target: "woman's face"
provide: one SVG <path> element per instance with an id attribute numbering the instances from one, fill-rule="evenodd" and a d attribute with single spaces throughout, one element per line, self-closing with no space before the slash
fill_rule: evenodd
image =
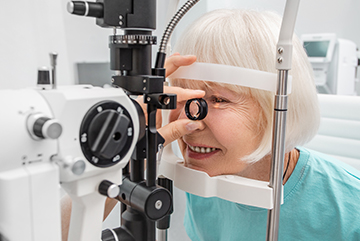
<path id="1" fill-rule="evenodd" d="M 209 110 L 205 119 L 201 120 L 202 124 L 202 128 L 188 135 L 184 136 L 178 140 L 179 146 L 185 161 L 186 166 L 194 169 L 203 171 L 212 176 L 227 174 L 240 174 L 249 164 L 240 160 L 245 156 L 252 153 L 259 145 L 262 135 L 258 130 L 256 124 L 259 117 L 260 109 L 256 101 L 247 96 L 238 94 L 224 87 L 219 86 L 208 88 L 203 82 L 200 89 L 206 90 L 205 100 L 207 101 Z M 183 108 L 180 114 L 178 114 L 178 118 L 187 118 Z"/>

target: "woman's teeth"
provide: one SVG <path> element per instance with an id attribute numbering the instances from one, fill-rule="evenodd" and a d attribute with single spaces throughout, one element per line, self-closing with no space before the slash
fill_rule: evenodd
<path id="1" fill-rule="evenodd" d="M 202 147 L 200 147 L 196 146 L 196 147 L 188 145 L 191 150 L 198 153 L 208 153 L 212 152 L 216 150 L 216 148 L 212 148 L 206 147 L 208 148 Z"/>

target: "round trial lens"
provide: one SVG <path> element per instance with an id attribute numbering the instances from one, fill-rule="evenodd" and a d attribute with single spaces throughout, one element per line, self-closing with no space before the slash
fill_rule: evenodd
<path id="1" fill-rule="evenodd" d="M 205 118 L 207 114 L 208 110 L 207 102 L 204 99 L 200 98 L 194 98 L 196 99 L 191 99 L 186 102 L 185 108 L 185 112 L 187 117 L 192 120 L 201 120 Z"/>

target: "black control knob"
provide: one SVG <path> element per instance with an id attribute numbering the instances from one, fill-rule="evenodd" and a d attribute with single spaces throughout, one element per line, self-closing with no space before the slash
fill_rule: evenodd
<path id="1" fill-rule="evenodd" d="M 60 123 L 55 119 L 52 119 L 40 113 L 35 113 L 37 114 L 30 115 L 27 121 L 27 125 L 28 129 L 29 132 L 32 137 L 33 138 L 37 140 L 42 139 L 56 139 L 60 137 L 62 133 L 62 127 Z"/>
<path id="2" fill-rule="evenodd" d="M 98 167 L 108 167 L 114 165 L 122 160 L 129 151 L 133 141 L 134 135 L 134 129 L 132 120 L 129 113 L 123 106 L 116 102 L 112 101 L 103 101 L 95 105 L 88 111 L 83 120 L 80 129 L 80 144 L 85 157 L 92 164 Z"/>
<path id="3" fill-rule="evenodd" d="M 127 132 L 129 127 L 130 121 L 128 117 L 120 114 L 114 110 L 104 110 L 95 117 L 91 122 L 89 129 L 89 144 L 92 152 L 99 157 L 107 159 L 114 157 L 125 145 L 127 141 Z"/>
<path id="4" fill-rule="evenodd" d="M 99 193 L 105 196 L 112 198 L 114 198 L 118 196 L 120 192 L 120 187 L 117 185 L 107 180 L 105 180 L 101 182 L 98 189 Z"/>

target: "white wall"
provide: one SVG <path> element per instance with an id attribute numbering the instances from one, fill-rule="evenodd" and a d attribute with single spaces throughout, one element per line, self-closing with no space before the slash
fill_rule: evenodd
<path id="1" fill-rule="evenodd" d="M 45 65 L 49 66 L 49 52 L 56 51 L 60 53 L 59 64 L 61 71 L 58 77 L 69 76 L 69 70 L 67 63 L 67 53 L 64 39 L 65 37 L 64 26 L 61 14 L 59 10 L 60 6 L 60 1 L 34 0 L 36 1 L 19 0 L 17 1 L 6 1 L 0 9 L 0 27 L 1 31 L 0 44 L 0 71 L 1 75 L 0 84 L 0 88 L 14 88 L 27 87 L 36 84 L 37 68 Z"/>
<path id="2" fill-rule="evenodd" d="M 344 0 L 340 1 L 336 0 L 301 0 L 295 29 L 296 33 L 299 35 L 307 33 L 315 33 L 332 32 L 336 33 L 338 37 L 348 39 L 353 41 L 360 47 L 360 31 L 358 31 L 360 24 L 360 1 L 352 0 Z M 202 6 L 201 10 L 197 5 L 188 13 L 184 19 L 186 21 L 200 15 L 205 11 L 211 11 L 215 9 L 226 8 L 247 8 L 273 11 L 281 15 L 283 14 L 286 1 L 284 0 L 224 0 L 220 1 L 216 0 L 202 0 L 197 4 Z M 181 0 L 182 4 L 187 1 Z"/>
<path id="3" fill-rule="evenodd" d="M 58 52 L 57 75 L 58 84 L 63 85 L 73 84 L 75 75 L 74 66 L 74 62 L 91 61 L 108 61 L 107 40 L 107 36 L 110 30 L 104 30 L 96 26 L 94 19 L 77 17 L 69 14 L 66 10 L 66 6 L 67 0 L 58 0 L 54 1 L 42 0 L 19 0 L 6 2 L 6 7 L 0 8 L 0 27 L 2 34 L 0 40 L 0 71 L 1 75 L 0 84 L 0 89 L 9 88 L 20 88 L 33 86 L 36 84 L 38 67 L 45 66 L 50 67 L 50 63 L 49 52 Z"/>
<path id="4" fill-rule="evenodd" d="M 0 28 L 1 32 L 0 43 L 0 71 L 1 75 L 0 82 L 0 89 L 13 88 L 22 88 L 36 85 L 37 69 L 42 66 L 50 66 L 49 52 L 55 52 L 59 53 L 58 60 L 57 70 L 58 84 L 63 85 L 73 84 L 77 82 L 75 63 L 82 62 L 109 62 L 108 36 L 113 33 L 112 29 L 105 29 L 100 27 L 95 24 L 95 19 L 91 18 L 76 16 L 69 14 L 66 9 L 67 0 L 18 0 L 14 1 L 9 1 L 0 8 Z M 152 34 L 158 36 L 158 43 L 160 42 L 162 34 L 172 14 L 169 15 L 169 11 L 177 0 L 172 1 L 166 0 L 158 0 L 157 9 L 158 13 L 157 20 L 157 30 Z M 153 46 L 154 55 L 159 47 Z"/>
<path id="5" fill-rule="evenodd" d="M 58 82 L 62 85 L 75 83 L 77 73 L 74 67 L 76 62 L 109 62 L 108 36 L 112 34 L 112 30 L 98 27 L 95 23 L 95 19 L 75 16 L 67 13 L 66 6 L 67 0 L 36 0 L 30 1 L 26 0 L 6 1 L 5 7 L 0 8 L 0 27 L 1 31 L 0 46 L 0 71 L 1 75 L 0 88 L 19 88 L 36 85 L 37 68 L 45 65 L 50 66 L 48 53 L 54 51 L 59 53 L 57 70 Z M 316 0 L 301 0 L 295 32 L 299 35 L 306 33 L 335 32 L 338 37 L 351 40 L 360 46 L 360 31 L 358 31 L 360 23 L 360 1 L 352 0 Z M 220 8 L 255 8 L 263 10 L 272 10 L 282 15 L 286 0 L 201 0 L 180 22 L 178 27 L 174 34 L 172 43 L 178 37 L 187 25 L 207 11 Z M 176 0 L 158 0 L 158 29 L 154 32 L 160 42 L 162 33 L 167 23 L 169 8 Z M 186 0 L 180 0 L 181 5 Z M 155 52 L 158 47 L 153 47 Z M 360 85 L 357 92 L 360 93 Z"/>
<path id="6" fill-rule="evenodd" d="M 95 18 L 73 15 L 67 12 L 66 5 L 69 0 L 60 0 L 61 4 L 61 9 L 59 9 L 62 15 L 65 35 L 65 43 L 67 47 L 68 63 L 71 73 L 69 77 L 72 83 L 76 83 L 77 73 L 75 67 L 75 63 L 82 62 L 109 62 L 108 36 L 113 33 L 112 29 L 102 28 L 96 25 L 96 21 Z"/>

